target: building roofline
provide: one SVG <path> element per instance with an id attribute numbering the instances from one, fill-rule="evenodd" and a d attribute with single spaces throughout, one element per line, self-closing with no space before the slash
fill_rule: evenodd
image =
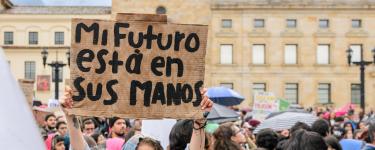
<path id="1" fill-rule="evenodd" d="M 50 15 L 71 14 L 88 15 L 111 14 L 111 7 L 105 6 L 14 6 L 14 7 L 0 11 L 0 14 L 31 14 Z"/>

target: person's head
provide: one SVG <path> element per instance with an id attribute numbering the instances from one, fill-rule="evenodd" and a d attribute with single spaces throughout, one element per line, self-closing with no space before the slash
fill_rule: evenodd
<path id="1" fill-rule="evenodd" d="M 333 136 L 328 136 L 324 138 L 325 141 L 328 147 L 328 150 L 342 150 L 342 148 L 338 140 L 339 139 L 337 139 Z"/>
<path id="2" fill-rule="evenodd" d="M 301 129 L 299 129 L 293 133 L 293 135 L 286 145 L 286 148 L 284 149 L 291 150 L 327 150 L 328 148 L 322 136 L 315 132 L 312 132 Z"/>
<path id="3" fill-rule="evenodd" d="M 160 142 L 155 140 L 151 138 L 145 137 L 147 138 L 140 138 L 136 148 L 135 150 L 163 150 L 163 148 L 160 143 Z"/>
<path id="4" fill-rule="evenodd" d="M 324 117 L 324 113 L 322 112 L 317 112 L 317 117 L 320 117 L 318 118 L 323 119 Z"/>
<path id="5" fill-rule="evenodd" d="M 290 133 L 292 133 L 298 130 L 299 129 L 303 129 L 307 131 L 311 131 L 311 127 L 305 123 L 303 122 L 299 122 L 295 123 L 292 127 L 291 126 Z"/>
<path id="6" fill-rule="evenodd" d="M 185 149 L 188 143 L 190 143 L 191 135 L 192 137 L 193 127 L 193 120 L 178 120 L 174 126 L 173 126 L 169 135 L 170 149 Z"/>
<path id="7" fill-rule="evenodd" d="M 366 128 L 366 126 L 365 122 L 361 121 L 362 122 L 359 122 L 357 127 L 359 128 L 357 129 L 362 129 L 362 130 Z"/>
<path id="8" fill-rule="evenodd" d="M 142 120 L 140 119 L 136 119 L 135 118 L 134 123 L 133 127 L 134 126 L 133 128 L 137 131 L 141 131 L 142 125 Z"/>
<path id="9" fill-rule="evenodd" d="M 64 139 L 64 137 L 59 135 L 55 135 L 57 136 L 53 137 L 51 146 L 51 150 L 65 150 Z"/>
<path id="10" fill-rule="evenodd" d="M 336 117 L 335 120 L 335 122 L 340 123 L 344 122 L 345 118 L 341 116 L 340 117 Z"/>
<path id="11" fill-rule="evenodd" d="M 311 127 L 312 131 L 319 133 L 321 136 L 326 137 L 329 133 L 329 123 L 325 120 L 323 119 L 319 119 L 317 120 L 313 123 Z"/>
<path id="12" fill-rule="evenodd" d="M 89 136 L 90 136 L 94 133 L 96 126 L 95 128 L 95 124 L 92 118 L 87 118 L 82 121 L 83 123 L 83 134 Z"/>
<path id="13" fill-rule="evenodd" d="M 57 122 L 56 125 L 57 132 L 60 134 L 58 135 L 65 136 L 67 132 L 67 126 L 66 122 Z"/>
<path id="14" fill-rule="evenodd" d="M 339 140 L 343 139 L 344 138 L 346 133 L 345 129 L 339 126 L 340 125 L 336 125 L 332 127 L 332 135 L 334 136 Z"/>
<path id="15" fill-rule="evenodd" d="M 331 112 L 330 115 L 330 119 L 335 119 L 336 117 L 336 113 L 335 112 Z"/>
<path id="16" fill-rule="evenodd" d="M 104 136 L 100 133 L 95 133 L 91 135 L 91 136 L 97 144 L 98 145 L 105 144 L 105 140 L 106 140 Z"/>
<path id="17" fill-rule="evenodd" d="M 109 123 L 110 129 L 111 127 L 112 135 L 110 136 L 115 137 L 123 137 L 125 133 L 127 126 L 125 119 L 120 118 L 116 117 L 114 117 L 110 119 Z"/>
<path id="18" fill-rule="evenodd" d="M 272 150 L 277 146 L 278 142 L 278 137 L 276 133 L 271 129 L 263 129 L 259 131 L 256 137 L 256 145 L 261 148 L 264 148 L 268 150 Z"/>
<path id="19" fill-rule="evenodd" d="M 245 142 L 246 141 L 245 137 L 241 131 L 241 129 L 231 122 L 227 122 L 219 126 L 219 127 L 213 134 L 215 142 L 214 143 L 214 149 L 217 150 L 224 149 L 239 150 L 241 149 L 240 144 Z"/>
<path id="20" fill-rule="evenodd" d="M 50 114 L 46 115 L 44 120 L 45 122 L 46 127 L 50 129 L 54 129 L 56 126 L 56 116 L 53 114 Z"/>
<path id="21" fill-rule="evenodd" d="M 351 122 L 346 122 L 345 124 L 344 122 L 344 127 L 346 131 L 346 132 L 350 132 L 353 133 L 354 131 L 354 130 L 353 126 Z"/>
<path id="22" fill-rule="evenodd" d="M 368 122 L 368 137 L 367 137 L 369 142 L 373 144 L 375 144 L 375 120 L 372 120 Z"/>

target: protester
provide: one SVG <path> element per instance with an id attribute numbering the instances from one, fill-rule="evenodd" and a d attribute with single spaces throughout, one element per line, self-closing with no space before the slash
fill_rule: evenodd
<path id="1" fill-rule="evenodd" d="M 329 133 L 330 129 L 329 131 L 329 124 L 326 120 L 322 119 L 319 119 L 317 120 L 313 123 L 311 127 L 312 131 L 313 131 L 320 134 L 322 137 L 326 137 Z"/>
<path id="2" fill-rule="evenodd" d="M 364 148 L 363 150 L 375 150 L 375 120 L 371 120 L 370 122 L 369 120 L 368 127 L 368 142 Z"/>
<path id="3" fill-rule="evenodd" d="M 276 147 L 278 143 L 278 136 L 276 132 L 270 129 L 263 129 L 259 131 L 256 137 L 256 144 L 258 148 L 262 148 L 266 150 L 274 150 Z"/>
<path id="4" fill-rule="evenodd" d="M 51 134 L 56 132 L 56 116 L 53 114 L 48 114 L 47 116 L 46 114 L 44 121 L 45 121 L 45 125 L 43 129 L 48 133 L 46 134 Z"/>
<path id="5" fill-rule="evenodd" d="M 59 135 L 55 135 L 57 136 L 53 137 L 52 143 L 51 150 L 65 150 L 64 139 L 64 137 Z"/>
<path id="6" fill-rule="evenodd" d="M 339 143 L 338 139 L 336 137 L 332 136 L 328 136 L 324 138 L 325 141 L 328 147 L 328 150 L 342 150 L 342 148 L 340 144 Z"/>
<path id="7" fill-rule="evenodd" d="M 56 125 L 57 132 L 55 133 L 63 137 L 65 137 L 67 132 L 67 127 L 66 122 L 57 122 Z"/>
<path id="8" fill-rule="evenodd" d="M 87 118 L 82 121 L 83 123 L 83 134 L 89 136 L 90 136 L 94 133 L 96 126 L 95 128 L 95 124 L 92 118 Z"/>
<path id="9" fill-rule="evenodd" d="M 242 132 L 241 129 L 236 126 L 232 122 L 228 122 L 221 125 L 219 127 L 214 133 L 213 135 L 215 140 L 213 147 L 214 150 L 243 150 L 241 144 L 245 143 L 246 141 L 245 137 Z"/>
<path id="10" fill-rule="evenodd" d="M 151 138 L 142 138 L 144 139 L 140 139 L 138 144 L 137 145 L 136 150 L 163 150 L 162 145 L 161 147 L 160 142 L 155 140 Z"/>
<path id="11" fill-rule="evenodd" d="M 286 145 L 285 150 L 327 150 L 328 148 L 322 136 L 319 134 L 315 132 L 308 131 L 301 129 L 298 130 L 294 132 Z"/>

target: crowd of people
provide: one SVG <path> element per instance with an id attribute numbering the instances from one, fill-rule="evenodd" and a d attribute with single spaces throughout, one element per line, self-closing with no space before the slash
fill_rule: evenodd
<path id="1" fill-rule="evenodd" d="M 178 120 L 169 133 L 169 145 L 164 149 L 173 150 L 375 150 L 375 115 L 373 110 L 366 114 L 362 112 L 356 114 L 352 108 L 345 114 L 339 116 L 332 111 L 328 110 L 309 110 L 319 118 L 313 124 L 309 125 L 303 122 L 297 122 L 289 129 L 279 130 L 267 129 L 263 129 L 255 134 L 253 131 L 261 122 L 251 117 L 246 117 L 247 111 L 239 112 L 242 114 L 238 121 L 222 123 L 212 130 L 205 130 L 207 126 L 207 121 L 205 118 L 193 120 Z M 48 150 L 153 150 L 164 150 L 159 139 L 142 134 L 142 119 L 128 119 L 116 117 L 111 118 L 95 117 L 77 117 L 67 113 L 73 104 L 71 97 L 71 90 L 67 89 L 62 103 L 64 116 L 57 116 L 50 114 L 45 116 L 45 123 L 41 130 L 44 141 Z M 209 113 L 214 103 L 204 95 L 205 91 L 202 92 L 203 99 L 201 105 L 202 109 Z"/>

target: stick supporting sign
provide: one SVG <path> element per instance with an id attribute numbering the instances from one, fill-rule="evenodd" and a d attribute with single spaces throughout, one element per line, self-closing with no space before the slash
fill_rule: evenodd
<path id="1" fill-rule="evenodd" d="M 200 89 L 203 85 L 204 75 L 204 63 L 208 26 L 200 25 L 186 25 L 154 23 L 141 21 L 113 21 L 82 19 L 72 19 L 71 74 L 71 85 L 74 91 L 73 100 L 75 103 L 73 109 L 69 112 L 77 115 L 92 116 L 114 116 L 134 118 L 198 118 L 202 116 L 199 106 L 202 98 L 200 94 Z"/>

